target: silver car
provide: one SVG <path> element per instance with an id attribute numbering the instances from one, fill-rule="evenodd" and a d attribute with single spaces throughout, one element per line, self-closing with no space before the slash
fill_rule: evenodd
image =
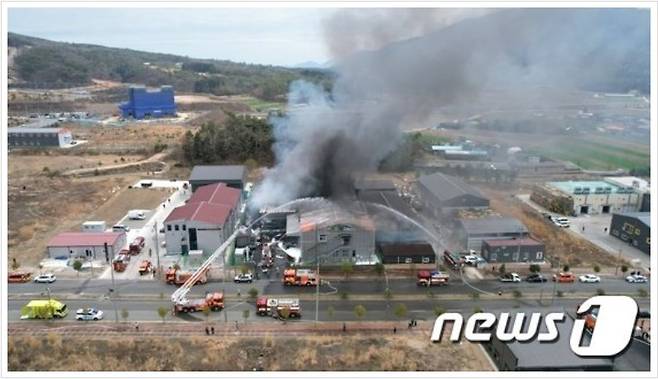
<path id="1" fill-rule="evenodd" d="M 55 275 L 50 273 L 45 273 L 47 274 L 41 274 L 34 278 L 34 282 L 37 283 L 52 283 L 56 281 L 56 279 Z"/>
<path id="2" fill-rule="evenodd" d="M 88 321 L 92 320 L 95 321 L 102 320 L 103 318 L 103 312 L 100 310 L 93 308 L 84 308 L 82 309 L 78 309 L 76 313 L 76 320 L 83 321 Z"/>

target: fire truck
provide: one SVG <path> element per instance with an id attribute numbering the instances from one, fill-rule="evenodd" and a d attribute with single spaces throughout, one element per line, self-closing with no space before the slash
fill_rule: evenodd
<path id="1" fill-rule="evenodd" d="M 224 297 L 223 293 L 219 292 L 215 292 L 213 293 L 208 293 L 205 298 L 193 299 L 189 300 L 184 304 L 175 304 L 174 309 L 174 313 L 189 313 L 203 311 L 206 309 L 210 309 L 212 311 L 221 311 L 224 307 Z"/>
<path id="2" fill-rule="evenodd" d="M 422 270 L 417 272 L 417 285 L 420 286 L 427 286 L 425 287 L 447 285 L 448 279 L 449 279 L 449 275 L 445 273 L 438 271 L 433 271 L 431 272 L 427 270 Z"/>
<path id="3" fill-rule="evenodd" d="M 288 318 L 301 318 L 301 309 L 299 299 L 293 298 L 270 298 L 262 296 L 257 299 L 256 306 L 256 313 L 261 316 L 269 316 L 281 319 L 283 310 L 288 309 Z"/>
<path id="4" fill-rule="evenodd" d="M 165 276 L 165 280 L 167 284 L 183 285 L 196 273 L 182 271 L 174 267 L 170 267 L 166 272 Z M 206 270 L 203 270 L 198 276 L 191 285 L 200 284 L 205 284 L 207 281 Z"/>
<path id="5" fill-rule="evenodd" d="M 316 274 L 314 270 L 306 269 L 285 269 L 283 275 L 283 279 L 282 281 L 285 286 L 316 286 L 318 283 L 318 279 Z"/>

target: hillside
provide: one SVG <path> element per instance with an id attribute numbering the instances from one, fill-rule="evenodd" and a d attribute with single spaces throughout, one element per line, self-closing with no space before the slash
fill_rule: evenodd
<path id="1" fill-rule="evenodd" d="M 223 60 L 204 60 L 168 54 L 154 53 L 84 44 L 56 42 L 13 33 L 8 33 L 8 45 L 13 54 L 11 73 L 15 76 L 12 81 L 14 86 L 33 88 L 62 88 L 80 86 L 90 84 L 92 79 L 100 79 L 157 86 L 165 84 L 173 85 L 178 91 L 211 93 L 217 95 L 249 94 L 265 100 L 284 100 L 290 82 L 297 79 L 303 79 L 330 87 L 331 73 L 325 70 L 293 68 L 239 63 Z"/>

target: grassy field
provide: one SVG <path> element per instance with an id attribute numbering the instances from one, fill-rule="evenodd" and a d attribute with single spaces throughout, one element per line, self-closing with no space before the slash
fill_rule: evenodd
<path id="1" fill-rule="evenodd" d="M 241 101 L 246 104 L 250 107 L 257 112 L 261 112 L 266 111 L 272 108 L 284 109 L 285 103 L 265 101 L 254 97 L 243 97 L 245 98 Z"/>
<path id="2" fill-rule="evenodd" d="M 644 146 L 637 144 L 622 143 L 605 139 L 565 138 L 556 144 L 534 146 L 530 151 L 555 159 L 572 162 L 584 169 L 599 170 L 614 170 L 619 168 L 629 170 L 649 166 L 650 162 L 650 152 L 649 145 Z"/>
<path id="3" fill-rule="evenodd" d="M 490 371 L 491 367 L 476 344 L 466 342 L 457 344 L 448 341 L 432 344 L 426 334 L 376 336 L 368 335 L 335 336 L 321 335 L 311 335 L 292 338 L 273 335 L 262 337 L 183 337 L 179 338 L 129 337 L 108 339 L 64 337 L 54 334 L 50 334 L 46 337 L 12 336 L 8 342 L 8 366 L 10 371 L 187 371 L 252 371 L 259 366 L 266 371 L 394 370 L 429 371 Z"/>

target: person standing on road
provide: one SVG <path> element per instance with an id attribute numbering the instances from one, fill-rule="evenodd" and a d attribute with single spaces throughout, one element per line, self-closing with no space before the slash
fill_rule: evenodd
<path id="1" fill-rule="evenodd" d="M 235 329 L 238 330 L 239 330 L 239 327 L 237 319 L 235 322 Z"/>
<path id="2" fill-rule="evenodd" d="M 215 330 L 213 325 L 211 328 L 211 334 L 214 335 L 215 334 Z"/>

